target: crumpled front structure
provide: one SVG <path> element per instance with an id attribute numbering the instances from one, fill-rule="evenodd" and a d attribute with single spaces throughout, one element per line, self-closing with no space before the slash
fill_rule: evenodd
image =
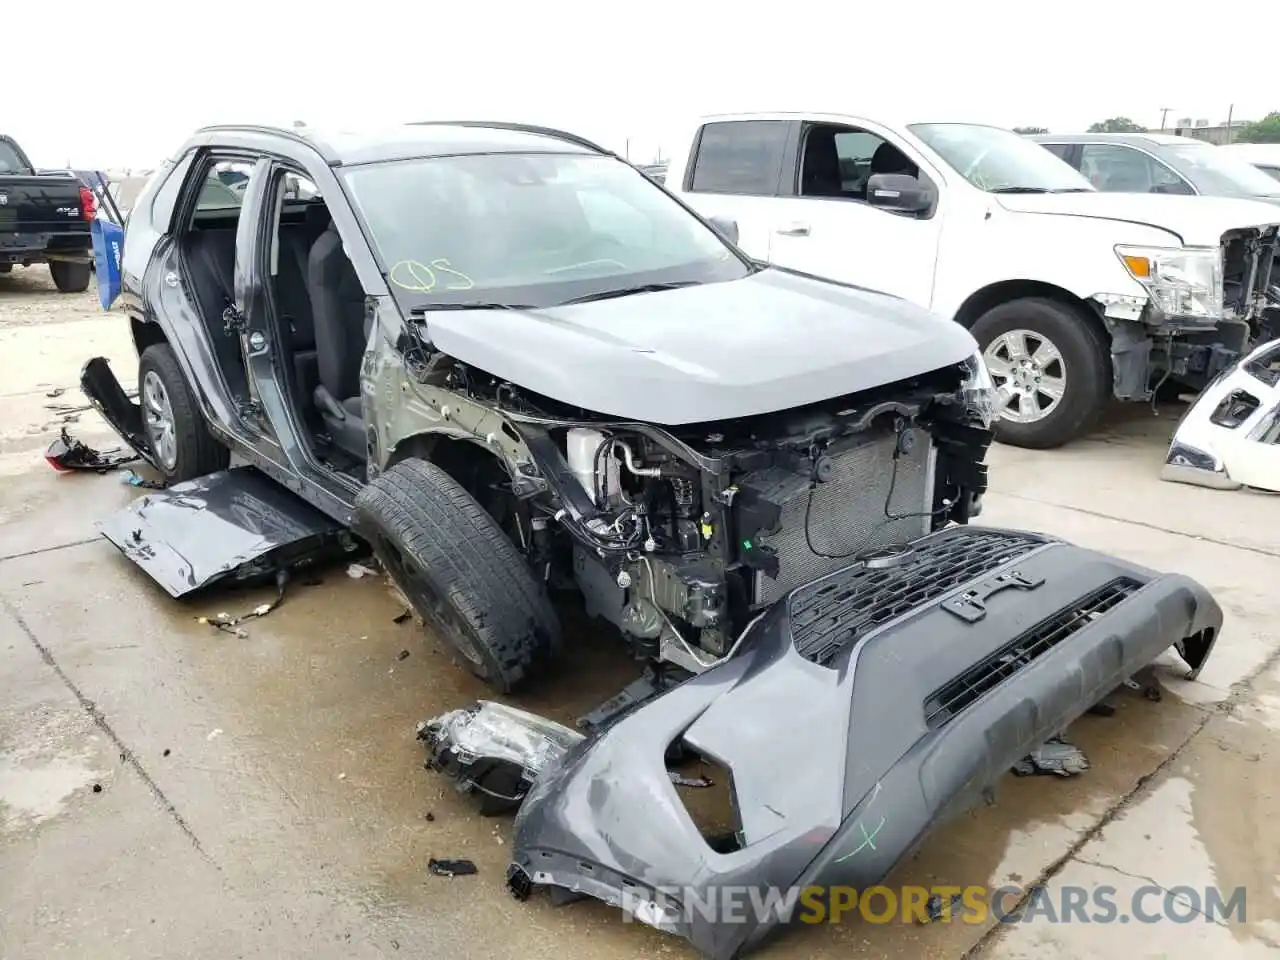
<path id="1" fill-rule="evenodd" d="M 1162 479 L 1220 489 L 1256 488 L 1280 493 L 1280 339 L 1256 347 L 1211 382 L 1187 411 L 1177 428 L 1162 471 Z"/>

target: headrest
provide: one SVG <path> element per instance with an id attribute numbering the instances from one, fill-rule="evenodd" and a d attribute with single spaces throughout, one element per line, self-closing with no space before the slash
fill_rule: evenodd
<path id="1" fill-rule="evenodd" d="M 305 224 L 313 231 L 320 232 L 331 226 L 332 218 L 326 205 L 322 202 L 308 203 L 305 212 Z"/>

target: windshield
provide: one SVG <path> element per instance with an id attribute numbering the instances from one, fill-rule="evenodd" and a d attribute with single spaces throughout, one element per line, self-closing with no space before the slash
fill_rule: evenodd
<path id="1" fill-rule="evenodd" d="M 1169 146 L 1162 149 L 1203 194 L 1216 196 L 1251 197 L 1262 196 L 1280 196 L 1280 188 L 1274 180 L 1255 166 L 1221 151 L 1217 146 L 1206 143 Z"/>
<path id="2" fill-rule="evenodd" d="M 1039 144 L 1011 131 L 982 125 L 940 123 L 910 125 L 909 129 L 970 183 L 987 192 L 1094 192 L 1092 185 L 1067 163 Z"/>
<path id="3" fill-rule="evenodd" d="M 651 285 L 680 285 L 732 280 L 746 276 L 753 269 L 718 237 L 641 172 L 616 158 L 595 155 L 549 153 L 452 156 L 354 166 L 343 173 L 394 295 L 406 309 L 434 304 L 461 303 L 546 307 L 575 299 Z"/>

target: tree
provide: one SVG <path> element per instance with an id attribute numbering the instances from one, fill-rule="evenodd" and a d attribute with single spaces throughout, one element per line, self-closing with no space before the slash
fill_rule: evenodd
<path id="1" fill-rule="evenodd" d="M 1103 121 L 1094 123 L 1087 130 L 1091 133 L 1138 133 L 1145 132 L 1145 128 L 1126 117 L 1114 117 Z"/>
<path id="2" fill-rule="evenodd" d="M 1233 139 L 1237 142 L 1252 143 L 1280 143 L 1280 111 L 1274 111 L 1267 114 L 1263 119 L 1249 123 L 1242 127 Z"/>
<path id="3" fill-rule="evenodd" d="M 1049 132 L 1048 128 L 1036 126 L 1015 126 L 1012 130 L 1016 133 L 1024 135 L 1028 135 L 1045 134 Z"/>

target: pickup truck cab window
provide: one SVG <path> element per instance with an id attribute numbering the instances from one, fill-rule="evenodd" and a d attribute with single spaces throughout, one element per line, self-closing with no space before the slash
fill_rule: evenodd
<path id="1" fill-rule="evenodd" d="M 1178 194 L 1194 194 L 1194 190 L 1182 177 L 1147 153 L 1127 145 L 1103 143 L 1086 143 L 1081 146 L 1080 170 L 1098 189 L 1109 192 L 1144 192 Z"/>
<path id="2" fill-rule="evenodd" d="M 694 146 L 694 156 L 686 189 L 692 192 L 721 193 L 751 196 L 775 196 L 778 191 L 778 182 L 787 145 L 789 123 L 783 121 L 754 120 L 715 122 L 704 125 Z"/>
<path id="3" fill-rule="evenodd" d="M 988 193 L 1041 193 L 1092 192 L 1094 188 L 1078 173 L 1040 145 L 1008 130 L 976 124 L 948 123 L 918 123 L 908 128 L 972 185 Z"/>
<path id="4" fill-rule="evenodd" d="M 811 124 L 805 129 L 797 191 L 800 196 L 845 199 L 866 202 L 868 182 L 871 176 L 878 173 L 901 173 L 920 179 L 920 168 L 897 146 L 878 134 L 859 128 L 833 124 Z"/>
<path id="5" fill-rule="evenodd" d="M 13 144 L 4 139 L 0 139 L 0 174 L 30 173 L 31 171 Z"/>

